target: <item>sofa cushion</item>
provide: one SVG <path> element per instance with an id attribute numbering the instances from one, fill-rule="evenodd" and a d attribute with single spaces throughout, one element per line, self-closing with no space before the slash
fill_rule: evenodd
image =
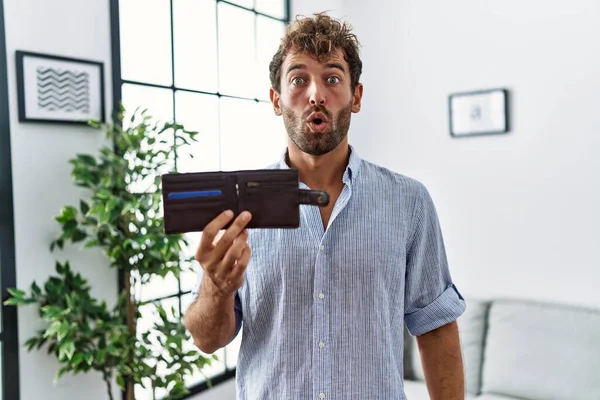
<path id="1" fill-rule="evenodd" d="M 430 399 L 426 385 L 424 381 L 420 381 L 404 380 L 404 390 L 407 400 L 428 400 Z"/>
<path id="2" fill-rule="evenodd" d="M 405 380 L 404 385 L 406 398 L 409 400 L 430 400 L 429 394 L 426 385 L 424 381 L 419 381 Z M 480 398 L 473 395 L 467 394 L 466 400 L 480 400 Z M 488 400 L 514 400 L 514 399 L 502 397 L 495 398 L 491 398 Z"/>
<path id="3" fill-rule="evenodd" d="M 560 400 L 588 400 L 600 398 L 600 310 L 593 310 L 569 306 L 505 300 L 492 303 L 489 317 L 482 378 L 482 391 L 529 399 Z"/>
<path id="4" fill-rule="evenodd" d="M 418 353 L 418 349 L 416 347 L 416 342 L 413 336 L 409 332 L 405 324 L 404 329 L 404 340 L 403 365 L 404 379 L 413 380 L 422 380 L 422 378 L 417 378 L 416 373 L 414 370 L 412 356 L 414 352 Z M 422 371 L 419 372 L 422 374 Z"/>
<path id="5" fill-rule="evenodd" d="M 509 396 L 500 395 L 492 394 L 483 394 L 475 398 L 475 400 L 528 400 L 515 397 Z"/>
<path id="6" fill-rule="evenodd" d="M 476 299 L 466 299 L 466 311 L 457 319 L 465 372 L 466 389 L 467 393 L 473 394 L 477 395 L 480 391 L 481 370 L 487 315 L 490 303 L 489 302 Z M 412 337 L 408 347 L 410 350 L 410 361 L 408 371 L 413 379 L 424 381 L 424 374 L 415 337 Z"/>

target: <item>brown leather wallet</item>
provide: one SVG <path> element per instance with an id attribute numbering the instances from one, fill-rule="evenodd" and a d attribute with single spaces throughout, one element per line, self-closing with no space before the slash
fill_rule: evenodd
<path id="1" fill-rule="evenodd" d="M 246 209 L 252 213 L 252 219 L 246 228 L 296 228 L 300 226 L 299 204 L 326 206 L 329 202 L 329 195 L 325 191 L 303 189 L 299 188 L 298 173 L 296 169 L 267 170 L 250 170 L 219 172 L 171 173 L 161 176 L 165 234 L 202 231 L 208 223 L 225 210 L 232 210 L 236 216 Z"/>

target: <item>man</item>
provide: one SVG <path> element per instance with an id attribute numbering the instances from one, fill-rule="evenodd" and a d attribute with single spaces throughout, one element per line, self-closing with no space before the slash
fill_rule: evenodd
<path id="1" fill-rule="evenodd" d="M 324 208 L 301 206 L 301 227 L 297 229 L 270 229 L 244 230 L 251 214 L 243 212 L 216 242 L 215 237 L 232 217 L 232 212 L 225 212 L 209 224 L 204 231 L 196 255 L 201 268 L 197 293 L 185 316 L 185 324 L 201 351 L 211 353 L 231 342 L 243 326 L 237 373 L 237 399 L 403 399 L 403 328 L 405 323 L 411 333 L 416 334 L 431 399 L 445 400 L 464 399 L 463 369 L 456 320 L 465 310 L 464 301 L 451 281 L 439 225 L 433 203 L 425 187 L 416 181 L 361 159 L 349 144 L 347 135 L 352 114 L 360 111 L 363 87 L 359 81 L 362 65 L 358 52 L 358 43 L 350 27 L 323 14 L 300 19 L 288 27 L 270 66 L 271 98 L 275 114 L 282 116 L 289 138 L 287 148 L 280 161 L 270 168 L 295 168 L 299 170 L 300 187 L 325 190 L 331 195 L 330 205 Z"/>

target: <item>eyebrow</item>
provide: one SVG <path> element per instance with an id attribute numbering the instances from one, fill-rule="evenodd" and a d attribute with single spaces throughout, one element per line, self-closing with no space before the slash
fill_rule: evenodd
<path id="1" fill-rule="evenodd" d="M 328 63 L 326 64 L 327 68 L 333 68 L 341 70 L 343 72 L 345 72 L 344 66 L 340 63 L 335 63 L 335 62 L 333 63 Z"/>
<path id="2" fill-rule="evenodd" d="M 293 64 L 288 67 L 286 74 L 288 74 L 294 70 L 305 69 L 307 68 L 305 64 Z M 345 70 L 342 64 L 333 62 L 331 63 L 327 63 L 326 66 L 328 68 L 333 68 L 338 69 L 343 72 L 345 72 Z"/>

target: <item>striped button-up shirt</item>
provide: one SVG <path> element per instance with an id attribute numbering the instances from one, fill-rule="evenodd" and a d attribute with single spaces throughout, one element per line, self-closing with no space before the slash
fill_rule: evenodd
<path id="1" fill-rule="evenodd" d="M 465 302 L 452 282 L 446 258 L 441 231 L 432 199 L 424 186 L 417 181 L 359 158 L 352 147 L 349 162 L 343 177 L 344 188 L 335 204 L 328 226 L 324 229 L 318 206 L 300 205 L 301 225 L 299 229 L 250 229 L 249 242 L 252 254 L 243 285 L 236 295 L 236 317 L 242 337 L 236 376 L 237 400 L 287 399 L 405 399 L 403 388 L 403 329 L 405 322 L 410 334 L 419 335 L 458 319 L 465 309 Z M 288 168 L 284 152 L 280 161 L 269 168 Z M 300 181 L 300 188 L 309 188 Z"/>

